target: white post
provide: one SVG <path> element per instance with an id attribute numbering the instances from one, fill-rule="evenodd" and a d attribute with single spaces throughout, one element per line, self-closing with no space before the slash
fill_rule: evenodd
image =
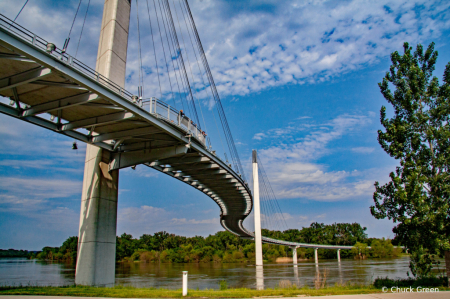
<path id="1" fill-rule="evenodd" d="M 297 255 L 297 247 L 293 247 L 293 263 L 296 268 L 298 262 Z"/>
<path id="2" fill-rule="evenodd" d="M 318 263 L 318 248 L 315 248 L 315 253 L 314 251 L 315 255 L 315 262 L 317 266 Z"/>
<path id="3" fill-rule="evenodd" d="M 114 287 L 115 277 L 116 234 L 117 222 L 117 213 L 119 178 L 119 170 L 109 172 L 108 165 L 110 161 L 110 153 L 94 145 L 88 144 L 86 150 L 80 218 L 77 260 L 75 279 L 76 285 L 101 286 Z M 125 70 L 127 51 L 128 31 L 131 5 L 129 0 L 106 0 L 104 4 L 103 16 L 100 35 L 96 68 L 96 72 L 110 79 L 121 87 L 121 92 L 125 82 Z"/>
<path id="4" fill-rule="evenodd" d="M 340 249 L 338 249 L 337 252 L 337 257 L 339 264 L 341 260 L 340 257 Z"/>
<path id="5" fill-rule="evenodd" d="M 259 187 L 258 168 L 257 157 L 257 153 L 254 149 L 252 153 L 253 169 L 253 189 L 254 195 L 253 193 L 254 205 L 254 211 L 255 243 L 255 250 L 256 266 L 263 266 L 262 246 L 261 223 L 260 208 Z"/>
<path id="6" fill-rule="evenodd" d="M 182 282 L 182 296 L 186 296 L 188 292 L 188 271 L 183 271 Z"/>

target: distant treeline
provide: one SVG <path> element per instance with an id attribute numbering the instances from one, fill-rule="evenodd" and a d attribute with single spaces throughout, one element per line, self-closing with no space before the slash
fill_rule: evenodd
<path id="1" fill-rule="evenodd" d="M 131 235 L 125 233 L 117 237 L 116 248 L 116 260 L 125 262 L 130 261 L 178 263 L 221 262 L 227 263 L 232 262 L 253 262 L 255 255 L 254 241 L 242 239 L 226 231 L 221 231 L 207 237 L 198 236 L 192 237 L 184 237 L 162 231 L 152 235 L 144 234 L 137 240 Z M 312 223 L 309 227 L 305 227 L 300 230 L 296 229 L 290 229 L 282 232 L 262 229 L 263 236 L 294 242 L 337 245 L 359 245 L 352 250 L 341 250 L 341 258 L 393 257 L 398 255 L 401 251 L 395 250 L 390 240 L 368 238 L 365 232 L 366 228 L 357 223 L 350 224 L 346 223 L 338 223 L 327 225 L 320 223 Z M 42 251 L 36 255 L 29 256 L 49 260 L 72 262 L 76 261 L 78 237 L 73 236 L 67 239 L 61 247 L 44 247 Z M 292 250 L 286 246 L 263 244 L 263 258 L 267 261 L 274 261 L 279 257 L 292 257 Z M 314 249 L 298 248 L 297 253 L 299 259 L 307 259 L 314 258 Z M 318 250 L 319 258 L 331 259 L 336 258 L 336 250 Z M 367 247 L 372 245 L 373 249 L 368 251 Z"/>
<path id="2" fill-rule="evenodd" d="M 9 257 L 29 257 L 27 256 L 31 253 L 30 252 L 26 250 L 22 250 L 8 249 L 9 250 L 0 249 L 0 258 Z"/>

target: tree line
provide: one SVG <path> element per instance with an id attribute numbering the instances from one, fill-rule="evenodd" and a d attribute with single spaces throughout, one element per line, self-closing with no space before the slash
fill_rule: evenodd
<path id="1" fill-rule="evenodd" d="M 139 238 L 135 238 L 126 232 L 116 239 L 116 260 L 124 262 L 138 261 L 145 262 L 185 263 L 216 262 L 228 263 L 233 262 L 252 262 L 255 258 L 255 248 L 254 241 L 243 239 L 227 231 L 221 231 L 207 237 L 198 236 L 192 237 L 185 237 L 161 231 L 151 235 L 146 233 Z M 400 253 L 395 250 L 390 240 L 369 238 L 365 232 L 366 228 L 357 223 L 336 223 L 328 225 L 316 222 L 307 227 L 300 229 L 291 229 L 284 231 L 274 231 L 263 229 L 262 234 L 268 237 L 294 242 L 336 245 L 349 245 L 362 244 L 365 249 L 362 256 L 354 251 L 346 250 L 341 251 L 341 258 L 364 257 L 395 257 Z M 76 262 L 78 237 L 70 237 L 59 247 L 44 247 L 42 251 L 33 257 L 41 259 L 72 262 Z M 263 244 L 263 260 L 273 262 L 280 257 L 292 257 L 292 249 L 285 246 L 268 244 Z M 314 258 L 314 248 L 298 248 L 297 253 L 299 259 L 309 259 Z M 329 259 L 336 258 L 336 250 L 318 249 L 319 258 Z M 366 250 L 369 245 L 377 245 L 371 250 Z"/>

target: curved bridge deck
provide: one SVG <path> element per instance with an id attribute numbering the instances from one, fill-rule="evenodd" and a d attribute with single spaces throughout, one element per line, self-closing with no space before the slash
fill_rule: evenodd
<path id="1" fill-rule="evenodd" d="M 243 221 L 252 210 L 252 194 L 247 184 L 233 169 L 214 154 L 206 145 L 205 137 L 189 118 L 180 116 L 179 112 L 157 98 L 152 98 L 148 103 L 144 103 L 125 90 L 66 53 L 57 48 L 52 51 L 47 51 L 48 42 L 8 19 L 0 14 L 0 95 L 11 100 L 9 104 L 0 103 L 0 112 L 13 117 L 45 128 L 89 144 L 93 144 L 110 152 L 111 162 L 108 166 L 109 170 L 144 164 L 193 187 L 208 195 L 219 205 L 221 212 L 221 225 L 227 230 L 243 238 L 253 238 L 253 233 L 243 228 Z M 263 237 L 263 242 L 284 246 L 332 249 L 351 249 L 353 246 L 341 246 L 295 243 Z"/>
<path id="2" fill-rule="evenodd" d="M 237 173 L 206 147 L 205 135 L 186 117 L 181 117 L 177 111 L 163 102 L 153 98 L 146 105 L 126 91 L 77 60 L 57 48 L 50 52 L 46 50 L 48 42 L 0 15 L 0 95 L 11 99 L 11 103 L 0 103 L 0 112 L 84 142 L 96 145 L 110 152 L 112 161 L 108 166 L 109 170 L 144 164 L 194 187 L 209 196 L 219 205 L 221 212 L 221 223 L 224 228 L 240 236 L 249 236 L 242 226 L 242 221 L 252 210 L 252 199 L 249 187 Z"/>

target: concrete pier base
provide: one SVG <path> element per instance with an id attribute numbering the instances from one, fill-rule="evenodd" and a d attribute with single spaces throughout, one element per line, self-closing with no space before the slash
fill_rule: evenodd
<path id="1" fill-rule="evenodd" d="M 339 263 L 340 263 L 340 259 L 341 261 L 340 256 L 340 249 L 338 249 L 337 252 L 337 258 Z"/>
<path id="2" fill-rule="evenodd" d="M 119 171 L 108 172 L 109 152 L 103 152 L 102 149 L 92 145 L 87 146 L 80 217 L 80 221 L 77 264 L 76 269 L 75 283 L 79 285 L 102 286 L 114 286 L 115 276 L 115 263 L 118 189 Z"/>
<path id="3" fill-rule="evenodd" d="M 315 262 L 317 266 L 318 264 L 318 248 L 315 248 L 314 250 Z"/>

